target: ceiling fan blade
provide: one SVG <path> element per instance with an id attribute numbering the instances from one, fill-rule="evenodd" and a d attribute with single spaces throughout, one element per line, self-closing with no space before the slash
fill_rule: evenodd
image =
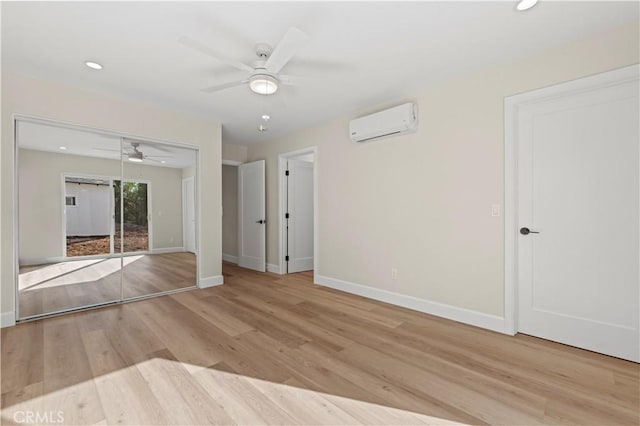
<path id="1" fill-rule="evenodd" d="M 128 146 L 124 148 L 128 148 L 133 150 L 137 147 L 138 150 L 144 149 L 141 147 L 150 147 L 156 150 L 169 153 L 171 152 L 171 150 L 158 143 L 149 142 L 137 140 L 129 138 L 123 138 L 124 143 Z"/>
<path id="2" fill-rule="evenodd" d="M 208 93 L 214 92 L 227 89 L 229 88 L 238 86 L 244 84 L 248 82 L 248 80 L 240 80 L 242 81 L 231 82 L 218 85 L 205 88 L 201 89 L 201 91 Z"/>
<path id="3" fill-rule="evenodd" d="M 153 162 L 162 163 L 162 161 L 153 159 L 148 156 L 143 156 L 144 160 L 148 160 Z"/>
<path id="4" fill-rule="evenodd" d="M 173 158 L 173 156 L 167 155 L 145 155 L 145 158 Z"/>
<path id="5" fill-rule="evenodd" d="M 202 43 L 185 36 L 179 38 L 179 42 L 184 45 L 200 52 L 217 60 L 226 64 L 247 72 L 253 72 L 254 70 L 252 67 L 236 60 L 227 57 L 215 51 Z"/>
<path id="6" fill-rule="evenodd" d="M 268 71 L 274 73 L 278 73 L 294 55 L 298 49 L 304 45 L 309 39 L 308 35 L 299 29 L 294 27 L 291 27 L 280 42 L 275 48 L 267 60 L 265 66 Z"/>

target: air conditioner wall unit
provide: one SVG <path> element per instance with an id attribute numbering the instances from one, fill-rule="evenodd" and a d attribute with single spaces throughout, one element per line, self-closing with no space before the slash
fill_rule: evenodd
<path id="1" fill-rule="evenodd" d="M 349 126 L 350 137 L 355 142 L 364 142 L 407 133 L 416 131 L 418 123 L 417 103 L 407 103 L 385 110 L 352 120 Z"/>

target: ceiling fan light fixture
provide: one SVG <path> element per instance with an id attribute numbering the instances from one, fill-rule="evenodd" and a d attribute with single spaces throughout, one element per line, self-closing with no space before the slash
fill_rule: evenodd
<path id="1" fill-rule="evenodd" d="M 270 95 L 275 93 L 278 89 L 278 81 L 275 77 L 265 74 L 259 74 L 251 77 L 249 83 L 250 89 L 255 93 L 262 95 Z"/>

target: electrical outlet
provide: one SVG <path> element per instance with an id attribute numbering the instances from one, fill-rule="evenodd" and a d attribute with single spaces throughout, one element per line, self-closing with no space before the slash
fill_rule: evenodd
<path id="1" fill-rule="evenodd" d="M 501 206 L 498 204 L 492 204 L 491 211 L 491 216 L 493 217 L 497 217 L 501 215 Z"/>
<path id="2" fill-rule="evenodd" d="M 398 270 L 396 268 L 392 268 L 391 271 L 391 277 L 393 280 L 397 280 L 398 278 Z"/>

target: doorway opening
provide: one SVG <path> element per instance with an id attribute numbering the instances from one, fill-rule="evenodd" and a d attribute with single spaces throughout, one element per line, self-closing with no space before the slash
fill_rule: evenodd
<path id="1" fill-rule="evenodd" d="M 317 259 L 317 161 L 316 148 L 312 147 L 279 155 L 279 232 L 279 246 L 280 262 L 279 269 L 282 274 L 316 271 Z"/>
<path id="2" fill-rule="evenodd" d="M 113 208 L 113 193 L 110 189 L 112 185 L 111 178 L 91 176 L 83 176 L 65 175 L 63 184 L 64 194 L 63 206 L 64 212 L 64 225 L 65 233 L 64 238 L 66 257 L 105 255 L 113 254 L 114 247 Z"/>
<path id="3" fill-rule="evenodd" d="M 150 182 L 144 181 L 125 180 L 123 185 L 121 180 L 114 180 L 113 187 L 113 191 L 115 202 L 114 219 L 115 237 L 114 246 L 116 252 L 130 253 L 137 252 L 145 252 L 150 251 L 150 235 L 149 228 L 150 224 L 149 220 L 150 214 Z"/>

